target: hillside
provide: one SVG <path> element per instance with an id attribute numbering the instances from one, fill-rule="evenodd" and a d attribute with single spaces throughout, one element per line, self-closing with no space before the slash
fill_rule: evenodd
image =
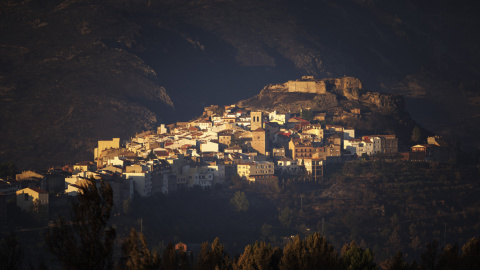
<path id="1" fill-rule="evenodd" d="M 323 114 L 325 118 L 324 122 L 332 124 L 340 124 L 355 128 L 358 134 L 369 134 L 373 132 L 384 134 L 396 134 L 403 143 L 410 141 L 411 133 L 416 124 L 405 109 L 405 102 L 402 96 L 397 94 L 389 94 L 369 91 L 363 88 L 360 80 L 352 77 L 340 77 L 342 78 L 318 79 L 303 79 L 277 84 L 272 84 L 265 87 L 259 94 L 238 103 L 240 107 L 270 111 L 297 112 L 308 109 L 313 111 L 313 116 Z M 322 87 L 315 91 L 303 89 L 292 90 L 291 83 L 310 83 L 315 82 Z"/>
<path id="2" fill-rule="evenodd" d="M 3 131 L 0 142 L 0 161 L 14 160 L 20 167 L 36 168 L 90 158 L 95 141 L 115 136 L 128 137 L 140 130 L 154 128 L 158 123 L 190 119 L 201 112 L 203 107 L 212 104 L 230 104 L 254 95 L 266 85 L 294 79 L 306 74 L 321 78 L 351 76 L 361 79 L 365 88 L 403 95 L 406 108 L 417 122 L 436 133 L 455 139 L 461 139 L 465 146 L 480 147 L 475 135 L 479 133 L 479 64 L 478 42 L 473 34 L 479 25 L 474 2 L 470 0 L 459 5 L 451 1 L 395 1 L 388 4 L 378 0 L 304 1 L 277 0 L 257 1 L 180 0 L 175 1 L 122 0 L 118 1 L 62 0 L 47 1 L 35 0 L 16 1 L 7 0 L 0 2 L 0 127 Z"/>

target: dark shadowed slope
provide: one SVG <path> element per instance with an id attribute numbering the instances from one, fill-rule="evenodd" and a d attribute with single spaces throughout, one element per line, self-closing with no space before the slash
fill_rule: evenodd
<path id="1" fill-rule="evenodd" d="M 199 114 L 205 105 L 234 103 L 254 95 L 267 84 L 278 83 L 305 75 L 328 77 L 354 76 L 362 80 L 366 89 L 404 94 L 407 108 L 415 120 L 438 133 L 461 139 L 471 145 L 479 146 L 475 136 L 479 133 L 479 90 L 480 57 L 475 32 L 479 25 L 473 0 L 457 5 L 451 1 L 376 1 L 345 0 L 301 1 L 277 0 L 255 1 L 182 0 L 170 1 L 127 0 L 123 1 L 37 0 L 23 1 L 8 0 L 0 2 L 0 103 L 2 138 L 0 142 L 0 161 L 12 159 L 22 166 L 38 167 L 91 158 L 95 140 L 129 136 L 138 131 L 155 127 L 158 123 L 188 119 Z"/>

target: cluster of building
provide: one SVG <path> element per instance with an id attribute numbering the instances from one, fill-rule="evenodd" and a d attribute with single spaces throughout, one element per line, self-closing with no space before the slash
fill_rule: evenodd
<path id="1" fill-rule="evenodd" d="M 374 135 L 355 138 L 355 129 L 334 125 L 324 125 L 301 119 L 300 114 L 260 111 L 252 111 L 232 105 L 223 107 L 211 106 L 206 108 L 201 118 L 188 122 L 179 122 L 168 125 L 162 125 L 155 131 L 149 131 L 138 134 L 128 140 L 122 141 L 118 138 L 98 142 L 98 146 L 94 150 L 94 160 L 81 162 L 64 168 L 53 169 L 44 175 L 29 171 L 17 175 L 16 179 L 4 180 L 0 181 L 0 190 L 5 196 L 16 197 L 17 205 L 26 210 L 30 210 L 37 204 L 48 204 L 48 193 L 60 193 L 75 196 L 91 176 L 98 181 L 103 180 L 109 182 L 114 192 L 114 204 L 120 208 L 125 200 L 134 198 L 135 194 L 144 197 L 160 192 L 167 194 L 179 189 L 197 186 L 205 188 L 224 183 L 235 175 L 247 181 L 262 183 L 275 180 L 283 174 L 307 175 L 314 181 L 320 181 L 323 176 L 324 167 L 330 163 L 353 159 L 357 157 L 379 153 L 390 154 L 398 152 L 398 139 L 393 135 Z"/>
<path id="2" fill-rule="evenodd" d="M 432 136 L 427 138 L 427 144 L 419 144 L 412 146 L 410 152 L 402 153 L 402 159 L 410 161 L 421 161 L 434 162 L 455 164 L 457 161 L 457 151 L 456 147 L 452 145 L 445 140 L 439 136 Z"/>

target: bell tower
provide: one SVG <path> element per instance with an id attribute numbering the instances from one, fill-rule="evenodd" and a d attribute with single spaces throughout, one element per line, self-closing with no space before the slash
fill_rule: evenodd
<path id="1" fill-rule="evenodd" d="M 253 131 L 259 128 L 263 128 L 262 120 L 263 116 L 263 113 L 261 112 L 251 112 L 250 117 L 251 115 L 251 131 Z"/>

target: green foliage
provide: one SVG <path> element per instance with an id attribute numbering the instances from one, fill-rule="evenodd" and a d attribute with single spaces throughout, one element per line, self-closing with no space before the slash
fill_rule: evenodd
<path id="1" fill-rule="evenodd" d="M 190 263 L 187 256 L 187 253 L 182 251 L 177 252 L 173 243 L 169 242 L 169 243 L 166 248 L 163 252 L 163 254 L 161 262 L 161 269 L 169 269 L 167 270 L 174 269 L 182 270 L 185 269 L 190 269 Z"/>
<path id="2" fill-rule="evenodd" d="M 294 212 L 288 206 L 284 208 L 283 208 L 279 215 L 279 220 L 283 226 L 287 227 L 289 228 L 292 224 L 294 217 Z"/>
<path id="3" fill-rule="evenodd" d="M 77 196 L 78 202 L 73 204 L 72 217 L 70 221 L 62 216 L 55 221 L 54 225 L 45 236 L 46 243 L 51 252 L 55 255 L 65 269 L 111 269 L 113 266 L 112 256 L 114 240 L 116 233 L 115 229 L 107 225 L 113 204 L 113 194 L 110 185 L 101 181 L 98 189 L 95 180 L 92 176 L 89 180 L 87 185 L 83 186 Z"/>
<path id="4" fill-rule="evenodd" d="M 200 270 L 219 269 L 230 269 L 232 262 L 227 255 L 224 250 L 224 245 L 220 241 L 218 237 L 216 237 L 211 245 L 207 242 L 202 243 L 200 253 L 198 254 L 197 261 L 195 269 Z"/>
<path id="5" fill-rule="evenodd" d="M 420 142 L 422 138 L 422 134 L 420 128 L 417 126 L 413 129 L 411 138 L 412 142 Z"/>
<path id="6" fill-rule="evenodd" d="M 471 239 L 462 247 L 462 255 L 461 257 L 463 264 L 464 269 L 480 269 L 480 239 L 479 237 L 475 237 Z"/>
<path id="7" fill-rule="evenodd" d="M 264 223 L 261 228 L 261 233 L 262 237 L 264 240 L 265 241 L 269 238 L 271 237 L 272 233 L 272 225 L 265 223 Z"/>
<path id="8" fill-rule="evenodd" d="M 345 244 L 342 249 L 341 254 L 343 263 L 345 268 L 351 270 L 378 270 L 378 265 L 374 261 L 374 256 L 373 252 L 369 249 L 364 249 L 356 245 L 357 244 L 353 241 L 349 244 Z"/>
<path id="9" fill-rule="evenodd" d="M 219 106 L 218 109 L 216 109 L 213 113 L 217 115 L 218 116 L 223 116 L 223 115 L 225 111 L 225 110 L 224 106 Z"/>
<path id="10" fill-rule="evenodd" d="M 435 270 L 438 252 L 438 243 L 436 240 L 426 245 L 426 250 L 421 256 L 421 268 L 427 270 Z"/>
<path id="11" fill-rule="evenodd" d="M 234 267 L 235 270 L 248 269 L 278 269 L 278 267 L 282 254 L 281 250 L 278 248 L 274 248 L 264 242 L 257 242 L 253 245 L 246 246 L 244 252 L 240 257 Z"/>
<path id="12" fill-rule="evenodd" d="M 236 212 L 247 212 L 249 208 L 249 202 L 244 192 L 242 191 L 237 191 L 234 195 L 230 201 L 230 202 L 233 206 Z"/>
<path id="13" fill-rule="evenodd" d="M 17 238 L 16 233 L 12 232 L 3 237 L 0 241 L 0 270 L 13 270 L 22 269 L 22 263 L 24 255 L 23 250 L 20 245 Z"/>
<path id="14" fill-rule="evenodd" d="M 16 174 L 18 171 L 18 170 L 15 164 L 11 161 L 3 163 L 0 164 L 0 178 L 4 178 L 9 177 L 15 179 Z"/>
<path id="15" fill-rule="evenodd" d="M 340 260 L 337 252 L 332 245 L 328 243 L 326 238 L 317 233 L 315 233 L 302 240 L 298 236 L 284 247 L 283 254 L 279 267 L 279 269 L 334 269 L 341 269 L 341 260 Z"/>
<path id="16" fill-rule="evenodd" d="M 33 202 L 31 212 L 34 219 L 38 224 L 46 224 L 46 223 L 48 220 L 48 206 L 46 205 L 41 204 L 39 200 L 37 199 L 36 198 Z"/>
<path id="17" fill-rule="evenodd" d="M 438 270 L 457 269 L 460 264 L 459 249 L 458 245 L 446 245 L 443 250 L 443 251 L 439 256 L 437 265 L 436 269 Z"/>
<path id="18" fill-rule="evenodd" d="M 312 121 L 314 116 L 313 111 L 310 109 L 306 109 L 301 111 L 301 118 L 302 118 L 308 121 Z"/>
<path id="19" fill-rule="evenodd" d="M 147 161 L 152 160 L 157 158 L 156 154 L 153 152 L 153 148 L 149 153 L 146 158 Z"/>
<path id="20" fill-rule="evenodd" d="M 403 258 L 403 256 L 402 252 L 398 251 L 392 259 L 388 259 L 384 261 L 381 265 L 383 269 L 388 270 L 403 270 L 416 269 L 411 267 Z"/>
<path id="21" fill-rule="evenodd" d="M 135 269 L 142 270 L 157 269 L 160 265 L 160 260 L 159 255 L 155 252 L 151 252 L 148 248 L 144 235 L 141 233 L 136 232 L 136 230 L 132 228 L 129 237 L 124 240 L 122 244 L 122 256 L 124 261 L 124 265 L 126 269 Z"/>

